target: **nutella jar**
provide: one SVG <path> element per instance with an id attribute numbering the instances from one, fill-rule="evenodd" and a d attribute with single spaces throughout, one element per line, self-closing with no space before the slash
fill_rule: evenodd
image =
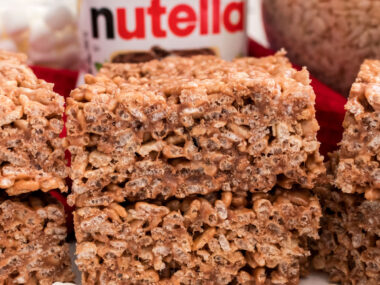
<path id="1" fill-rule="evenodd" d="M 214 54 L 230 60 L 236 57 L 246 55 L 247 45 L 245 28 L 247 0 L 142 0 L 138 1 L 126 0 L 82 0 L 80 7 L 80 33 L 83 59 L 82 70 L 93 74 L 105 62 L 143 62 L 172 55 L 187 56 L 198 54 Z"/>
<path id="2" fill-rule="evenodd" d="M 380 1 L 376 0 L 296 0 L 262 0 L 263 14 L 268 38 L 272 48 L 277 50 L 283 47 L 287 50 L 289 56 L 293 63 L 307 66 L 311 73 L 325 83 L 339 91 L 346 96 L 359 70 L 361 64 L 365 58 L 380 59 Z"/>

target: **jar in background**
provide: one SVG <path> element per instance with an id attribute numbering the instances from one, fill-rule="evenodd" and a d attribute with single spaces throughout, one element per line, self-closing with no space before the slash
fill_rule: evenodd
<path id="1" fill-rule="evenodd" d="M 82 60 L 81 70 L 95 74 L 97 70 L 104 62 L 142 62 L 173 55 L 182 56 L 189 56 L 197 54 L 214 54 L 230 60 L 238 56 L 245 56 L 247 47 L 245 24 L 247 0 L 141 0 L 137 1 L 127 0 L 82 0 L 80 7 L 80 25 L 79 23 Z"/>
<path id="2" fill-rule="evenodd" d="M 365 58 L 380 58 L 380 1 L 374 0 L 263 0 L 263 13 L 266 32 L 272 48 L 277 49 L 284 47 L 287 51 L 290 58 L 295 64 L 307 66 L 312 74 L 325 83 L 347 96 L 351 85 L 354 81 L 360 65 Z"/>
<path id="3" fill-rule="evenodd" d="M 0 1 L 0 49 L 22 52 L 28 55 L 29 64 L 45 66 L 56 68 L 76 69 L 78 67 L 79 51 L 79 46 L 77 34 L 77 0 L 14 0 L 10 1 Z"/>

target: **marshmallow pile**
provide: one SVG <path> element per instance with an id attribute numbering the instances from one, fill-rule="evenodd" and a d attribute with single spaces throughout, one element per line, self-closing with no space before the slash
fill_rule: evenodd
<path id="1" fill-rule="evenodd" d="M 28 56 L 30 64 L 41 65 L 56 68 L 66 68 L 73 69 L 77 68 L 79 49 L 77 34 L 77 19 L 76 0 L 17 0 L 9 4 L 0 4 L 0 49 L 11 51 L 20 51 L 26 53 Z"/>

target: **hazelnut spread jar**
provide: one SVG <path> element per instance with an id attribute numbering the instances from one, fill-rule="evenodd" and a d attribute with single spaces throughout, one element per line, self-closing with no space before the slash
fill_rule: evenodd
<path id="1" fill-rule="evenodd" d="M 153 59 L 160 59 L 170 55 L 190 56 L 196 54 L 215 54 L 229 60 L 246 54 L 246 38 L 245 25 L 247 0 L 151 0 L 131 1 L 111 0 L 107 1 L 97 0 L 82 0 L 80 6 L 80 33 L 82 49 L 83 71 L 94 73 L 105 62 L 144 62 Z"/>

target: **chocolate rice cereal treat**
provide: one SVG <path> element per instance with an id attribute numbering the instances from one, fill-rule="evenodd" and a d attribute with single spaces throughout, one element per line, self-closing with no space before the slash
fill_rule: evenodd
<path id="1" fill-rule="evenodd" d="M 372 60 L 366 60 L 362 65 L 356 81 L 352 86 L 350 96 L 345 107 L 347 111 L 343 125 L 344 131 L 343 137 L 338 155 L 339 162 L 336 171 L 335 185 L 342 191 L 346 193 L 364 193 L 367 200 L 380 200 L 380 166 L 378 161 L 380 154 L 380 92 L 380 61 Z"/>
<path id="2" fill-rule="evenodd" d="M 275 193 L 248 193 L 215 192 L 202 197 L 194 197 L 181 200 L 171 200 L 163 202 L 139 202 L 126 205 L 113 203 L 105 207 L 87 207 L 76 209 L 74 216 L 77 241 L 76 262 L 82 274 L 82 284 L 274 284 L 296 284 L 299 278 L 300 260 L 310 254 L 303 246 L 303 238 L 317 238 L 321 209 L 317 198 L 311 195 L 309 191 L 294 190 L 291 192 L 278 189 Z"/>
<path id="3" fill-rule="evenodd" d="M 313 246 L 316 253 L 312 260 L 312 264 L 315 269 L 323 270 L 329 274 L 331 282 L 350 285 L 352 284 L 361 285 L 376 285 L 380 283 L 380 200 L 372 201 L 366 200 L 361 194 L 346 194 L 331 187 L 318 187 L 317 192 L 321 197 L 321 204 L 323 207 L 323 217 L 321 220 L 321 235 L 320 240 L 316 241 Z"/>
<path id="4" fill-rule="evenodd" d="M 53 85 L 37 78 L 32 71 L 26 64 L 26 57 L 22 55 L 0 51 L 0 189 L 4 189 L 10 195 L 17 195 L 38 190 L 47 191 L 54 189 L 67 190 L 63 180 L 67 175 L 64 157 L 64 142 L 59 137 L 63 127 L 62 115 L 64 111 L 64 98 L 53 92 Z"/>
<path id="5" fill-rule="evenodd" d="M 268 192 L 276 185 L 289 189 L 295 184 L 312 189 L 315 180 L 324 170 L 316 134 L 319 127 L 315 119 L 314 96 L 306 69 L 296 72 L 282 53 L 262 59 L 246 58 L 228 62 L 213 56 L 198 56 L 190 58 L 171 57 L 138 64 L 106 64 L 97 76 L 86 76 L 86 84 L 73 91 L 67 101 L 69 150 L 72 154 L 72 167 L 70 176 L 74 180 L 69 203 L 79 206 L 106 206 L 116 202 L 172 197 L 183 198 L 197 194 L 207 194 L 218 190 L 233 191 Z"/>
<path id="6" fill-rule="evenodd" d="M 66 235 L 65 215 L 64 210 L 61 204 L 51 198 L 40 195 L 33 194 L 27 197 L 24 196 L 15 198 L 0 197 L 0 284 L 30 284 L 51 285 L 54 281 L 67 282 L 72 281 L 74 277 L 71 268 L 68 245 L 65 241 Z"/>

